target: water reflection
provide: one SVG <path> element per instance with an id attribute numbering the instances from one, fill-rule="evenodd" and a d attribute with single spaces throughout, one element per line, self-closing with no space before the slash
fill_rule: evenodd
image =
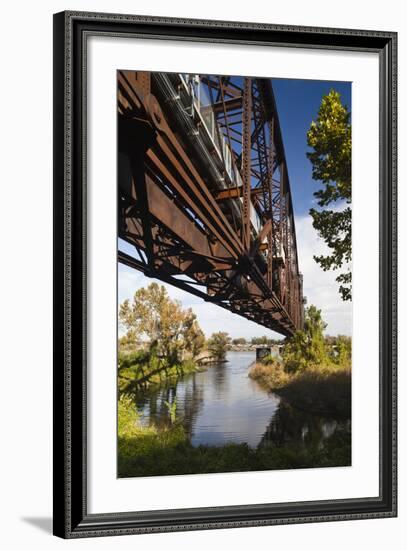
<path id="1" fill-rule="evenodd" d="M 322 448 L 325 441 L 338 430 L 350 429 L 350 425 L 332 418 L 317 416 L 295 409 L 272 393 L 268 393 L 248 377 L 248 370 L 255 357 L 252 352 L 229 352 L 228 362 L 211 367 L 206 371 L 186 376 L 179 380 L 136 395 L 137 407 L 141 415 L 141 422 L 145 425 L 161 425 L 170 423 L 168 404 L 173 404 L 176 398 L 176 415 L 182 422 L 190 440 L 193 445 L 223 445 L 227 443 L 246 443 L 253 448 L 259 446 L 283 446 L 292 444 L 307 447 Z"/>
<path id="2" fill-rule="evenodd" d="M 350 431 L 350 421 L 346 420 L 340 420 L 308 413 L 297 409 L 293 407 L 287 402 L 280 400 L 279 406 L 260 442 L 260 446 L 272 446 L 281 447 L 289 445 L 301 448 L 307 448 L 312 447 L 319 450 L 323 448 L 326 441 L 334 434 L 338 432 Z"/>

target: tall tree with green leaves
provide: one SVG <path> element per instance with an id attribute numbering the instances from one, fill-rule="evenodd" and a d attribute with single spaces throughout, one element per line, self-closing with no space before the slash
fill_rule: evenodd
<path id="1" fill-rule="evenodd" d="M 304 370 L 310 367 L 322 365 L 328 361 L 327 347 L 323 333 L 327 325 L 322 319 L 321 310 L 317 309 L 315 305 L 310 305 L 305 311 L 304 329 L 296 331 L 292 337 L 286 343 L 283 350 L 283 357 L 286 367 L 289 372 L 295 372 Z"/>
<path id="2" fill-rule="evenodd" d="M 141 288 L 136 291 L 132 301 L 127 299 L 120 305 L 119 316 L 121 324 L 128 330 L 127 334 L 137 335 L 138 339 L 148 341 L 151 349 L 157 350 L 158 354 L 165 356 L 172 364 L 178 363 L 183 351 L 189 352 L 194 357 L 200 353 L 205 341 L 204 334 L 199 326 L 196 316 L 190 308 L 183 309 L 180 302 L 170 298 L 164 286 L 153 282 L 146 288 Z"/>
<path id="3" fill-rule="evenodd" d="M 330 253 L 326 255 L 314 256 L 315 261 L 321 266 L 324 271 L 342 269 L 336 280 L 339 284 L 339 291 L 343 300 L 352 300 L 351 287 L 352 277 L 350 265 L 352 255 L 351 242 L 351 114 L 341 102 L 340 94 L 332 89 L 327 96 L 323 96 L 316 121 L 312 121 L 310 128 L 307 134 L 307 143 L 313 150 L 306 155 L 311 160 L 313 179 L 320 181 L 323 187 L 314 193 L 319 209 L 311 208 L 310 213 L 313 220 L 313 226 L 329 248 Z"/>

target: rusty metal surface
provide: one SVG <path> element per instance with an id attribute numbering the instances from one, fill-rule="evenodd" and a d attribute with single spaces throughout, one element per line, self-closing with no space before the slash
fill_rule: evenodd
<path id="1" fill-rule="evenodd" d="M 271 83 L 266 79 L 168 74 L 127 71 L 118 71 L 119 184 L 118 189 L 118 236 L 132 246 L 132 255 L 119 250 L 119 261 L 198 296 L 284 335 L 288 336 L 303 325 L 302 277 L 299 272 L 293 209 L 282 138 Z"/>
<path id="2" fill-rule="evenodd" d="M 245 78 L 243 92 L 243 118 L 242 163 L 242 170 L 241 168 L 243 187 L 243 215 L 242 238 L 244 250 L 248 252 L 250 247 L 251 227 L 250 213 L 251 201 L 251 154 L 252 150 L 251 139 L 252 107 L 252 83 L 250 78 Z"/>

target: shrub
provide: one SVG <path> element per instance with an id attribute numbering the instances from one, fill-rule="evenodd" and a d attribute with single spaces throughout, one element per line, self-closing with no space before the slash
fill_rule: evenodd
<path id="1" fill-rule="evenodd" d="M 272 354 L 268 354 L 261 359 L 261 362 L 266 365 L 273 365 L 279 362 L 276 356 Z"/>
<path id="2" fill-rule="evenodd" d="M 275 392 L 289 401 L 294 407 L 320 413 L 328 413 L 349 418 L 351 411 L 351 367 L 342 367 L 335 365 L 322 365 L 293 373 L 287 372 L 282 363 L 275 362 L 267 365 L 259 363 L 252 367 L 248 375 L 270 391 Z"/>
<path id="3" fill-rule="evenodd" d="M 224 361 L 225 359 L 227 350 L 228 350 L 231 339 L 227 332 L 222 332 L 213 333 L 209 340 L 207 342 L 207 349 L 211 354 L 213 358 L 219 361 Z"/>

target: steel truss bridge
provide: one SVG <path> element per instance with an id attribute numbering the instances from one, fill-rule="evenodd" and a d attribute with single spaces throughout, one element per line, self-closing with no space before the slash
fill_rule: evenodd
<path id="1" fill-rule="evenodd" d="M 294 216 L 286 161 L 276 105 L 270 79 L 205 75 L 118 71 L 118 209 L 119 261 L 150 276 L 171 284 L 286 336 L 303 327 L 303 309 L 302 276 L 299 271 Z"/>

